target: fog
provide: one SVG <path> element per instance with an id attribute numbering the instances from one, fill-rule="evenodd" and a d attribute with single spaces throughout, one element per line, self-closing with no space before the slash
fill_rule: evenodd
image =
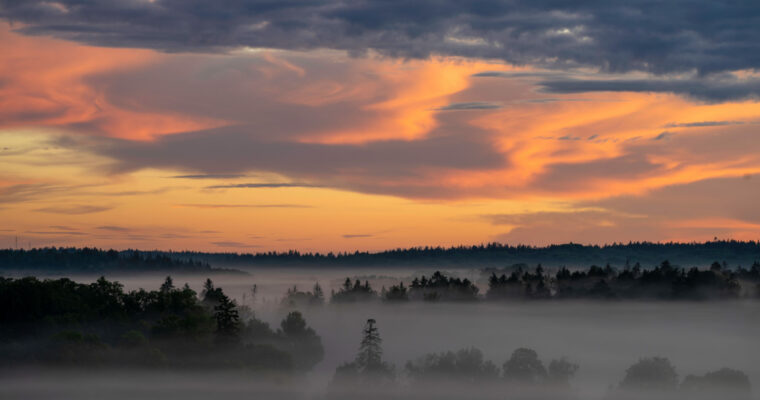
<path id="1" fill-rule="evenodd" d="M 435 302 L 330 304 L 299 308 L 308 323 L 321 336 L 325 351 L 324 359 L 304 377 L 254 380 L 249 377 L 215 372 L 178 374 L 123 371 L 117 373 L 60 371 L 33 372 L 16 371 L 4 373 L 0 380 L 0 398 L 204 398 L 215 394 L 227 398 L 321 398 L 324 394 L 337 366 L 353 359 L 358 349 L 364 323 L 369 318 L 375 319 L 383 341 L 384 359 L 394 365 L 403 385 L 404 363 L 429 353 L 476 347 L 497 366 L 501 366 L 517 348 L 534 348 L 545 365 L 551 360 L 566 357 L 581 367 L 570 383 L 580 399 L 601 399 L 623 379 L 627 368 L 643 357 L 667 357 L 675 367 L 680 379 L 691 374 L 700 375 L 725 367 L 742 370 L 750 377 L 755 399 L 760 376 L 760 303 L 750 300 L 738 301 L 672 302 L 596 302 L 562 301 L 449 303 Z M 286 270 L 267 269 L 251 271 L 249 275 L 219 275 L 209 277 L 240 305 L 249 306 L 258 318 L 275 327 L 292 308 L 281 305 L 280 300 L 287 289 L 295 285 L 302 290 L 310 290 L 316 281 L 324 288 L 327 296 L 348 277 L 369 281 L 378 290 L 420 273 L 413 270 L 340 269 Z M 472 398 L 476 392 L 479 398 L 500 398 L 498 390 L 489 391 L 484 385 L 474 388 L 448 388 L 442 384 L 414 398 Z M 157 289 L 165 276 L 114 276 L 106 277 L 120 282 L 128 289 Z M 174 277 L 176 285 L 187 283 L 199 293 L 206 276 L 183 276 Z M 485 287 L 476 270 L 452 270 L 446 272 L 476 281 L 484 293 Z M 96 277 L 78 276 L 75 281 L 90 282 Z M 392 395 L 383 389 L 374 393 L 380 397 Z M 553 398 L 542 394 L 532 397 L 524 393 L 529 398 Z M 257 289 L 255 298 L 250 290 L 255 283 Z"/>

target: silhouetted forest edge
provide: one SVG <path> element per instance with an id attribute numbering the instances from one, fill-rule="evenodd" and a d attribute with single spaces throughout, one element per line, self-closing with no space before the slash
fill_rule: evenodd
<path id="1" fill-rule="evenodd" d="M 674 242 L 663 243 L 643 242 L 616 243 L 606 245 L 556 244 L 542 247 L 493 243 L 469 246 L 441 247 L 416 247 L 375 252 L 349 252 L 337 253 L 301 252 L 294 250 L 283 252 L 239 253 L 217 253 L 186 251 L 102 250 L 94 248 L 46 248 L 26 250 L 0 249 L 0 270 L 11 270 L 108 271 L 112 270 L 131 271 L 203 271 L 213 267 L 235 268 L 258 267 L 356 267 L 475 268 L 498 267 L 521 263 L 534 265 L 540 263 L 546 267 L 605 265 L 619 266 L 638 263 L 646 267 L 659 264 L 663 260 L 668 260 L 674 264 L 704 266 L 716 260 L 730 264 L 747 266 L 760 260 L 760 242 L 754 241 L 714 240 L 716 241 L 686 243 Z M 219 268 L 219 272 L 235 272 Z"/>
<path id="2" fill-rule="evenodd" d="M 158 272 L 163 273 L 186 274 L 210 273 L 217 274 L 248 274 L 236 269 L 212 267 L 207 261 L 179 256 L 169 252 L 162 252 L 131 250 L 121 251 L 92 248 L 62 248 L 51 247 L 26 250 L 5 249 L 0 251 L 0 270 L 5 271 L 17 272 L 23 275 L 29 271 L 69 275 L 73 274 L 112 273 L 151 273 Z"/>

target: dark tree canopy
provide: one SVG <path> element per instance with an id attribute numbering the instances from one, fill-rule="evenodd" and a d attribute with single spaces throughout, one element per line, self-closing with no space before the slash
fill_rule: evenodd
<path id="1" fill-rule="evenodd" d="M 504 363 L 503 367 L 504 379 L 525 384 L 531 384 L 543 382 L 547 379 L 548 375 L 547 371 L 537 354 L 535 350 L 524 348 L 519 348 L 513 352 L 509 360 Z"/>
<path id="2" fill-rule="evenodd" d="M 649 392 L 675 391 L 678 386 L 678 375 L 675 369 L 667 358 L 659 357 L 654 357 L 650 358 L 643 358 L 626 370 L 626 374 L 623 380 L 620 384 L 620 388 L 624 390 L 635 390 Z"/>

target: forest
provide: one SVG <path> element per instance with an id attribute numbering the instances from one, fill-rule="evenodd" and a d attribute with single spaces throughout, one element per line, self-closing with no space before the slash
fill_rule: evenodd
<path id="1" fill-rule="evenodd" d="M 299 311 L 289 311 L 276 330 L 257 318 L 250 308 L 231 299 L 208 278 L 199 294 L 187 287 L 175 287 L 172 277 L 167 277 L 157 291 L 135 290 L 125 292 L 121 284 L 101 278 L 91 284 L 77 283 L 65 278 L 41 280 L 29 277 L 20 279 L 0 278 L 0 368 L 43 367 L 179 370 L 244 370 L 253 377 L 271 375 L 296 377 L 309 371 L 326 356 L 320 335 L 312 329 Z M 356 356 L 337 367 L 326 391 L 325 398 L 348 399 L 370 390 L 377 398 L 418 398 L 422 391 L 430 398 L 444 398 L 451 394 L 451 385 L 476 392 L 478 398 L 498 398 L 513 394 L 517 398 L 578 399 L 572 380 L 582 366 L 565 357 L 542 361 L 536 350 L 516 346 L 508 359 L 496 364 L 478 348 L 469 347 L 417 356 L 398 367 L 384 360 L 379 324 L 370 317 L 363 326 Z M 742 371 L 718 365 L 700 375 L 688 375 L 680 379 L 675 367 L 666 357 L 647 356 L 634 361 L 621 375 L 621 380 L 610 385 L 608 399 L 663 398 L 710 398 L 704 396 L 727 396 L 734 400 L 750 399 L 751 390 L 749 377 Z M 419 290 L 423 300 L 430 295 L 427 289 L 458 286 L 450 296 L 463 296 L 470 291 L 464 282 L 436 274 L 429 278 L 415 279 L 409 293 Z M 349 282 L 352 291 L 367 293 L 366 284 Z M 336 291 L 333 302 L 346 296 Z"/>
<path id="2" fill-rule="evenodd" d="M 715 260 L 733 265 L 749 266 L 760 259 L 760 241 L 715 240 L 701 243 L 660 243 L 644 242 L 616 243 L 605 245 L 560 244 L 541 247 L 492 243 L 469 246 L 439 247 L 417 247 L 371 252 L 316 253 L 295 251 L 254 253 L 215 253 L 190 251 L 128 250 L 104 250 L 93 248 L 70 248 L 8 249 L 0 250 L 0 271 L 17 270 L 21 271 L 98 272 L 120 271 L 131 272 L 153 271 L 158 272 L 202 272 L 211 270 L 215 272 L 237 272 L 226 268 L 283 267 L 368 267 L 397 268 L 407 267 L 422 268 L 499 268 L 505 265 L 522 264 L 534 265 L 540 263 L 546 267 L 597 265 L 610 265 L 620 267 L 631 264 L 654 265 L 666 259 L 675 264 L 703 266 Z"/>
<path id="3" fill-rule="evenodd" d="M 101 278 L 90 284 L 77 283 L 68 279 L 42 280 L 30 277 L 19 279 L 0 278 L 0 337 L 3 343 L 0 364 L 8 368 L 20 364 L 86 366 L 147 366 L 177 368 L 234 368 L 287 371 L 307 370 L 322 359 L 323 348 L 319 336 L 308 326 L 299 312 L 290 312 L 276 330 L 254 317 L 249 308 L 239 306 L 208 279 L 200 296 L 187 286 L 176 288 L 169 276 L 157 291 L 136 290 L 125 293 L 121 284 Z"/>
<path id="4" fill-rule="evenodd" d="M 462 245 L 449 247 L 432 246 L 401 248 L 376 252 L 361 251 L 332 253 L 315 253 L 292 250 L 287 252 L 233 253 L 174 252 L 172 256 L 206 261 L 215 265 L 240 266 L 303 266 L 391 267 L 451 268 L 455 267 L 468 268 L 498 267 L 520 263 L 535 265 L 539 263 L 551 267 L 589 265 L 593 264 L 621 266 L 628 264 L 652 265 L 666 259 L 676 264 L 701 265 L 717 260 L 734 265 L 750 265 L 760 259 L 760 241 L 717 240 L 712 241 L 684 243 L 680 242 L 668 242 L 662 243 L 644 242 L 615 243 L 603 245 L 586 245 L 574 243 L 556 244 L 546 246 L 512 245 L 497 242 L 467 246 Z"/>

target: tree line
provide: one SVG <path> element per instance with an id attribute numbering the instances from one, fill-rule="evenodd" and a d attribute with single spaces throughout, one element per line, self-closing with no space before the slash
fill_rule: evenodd
<path id="1" fill-rule="evenodd" d="M 760 263 L 756 262 L 749 268 L 738 267 L 734 268 L 715 262 L 707 269 L 675 267 L 668 261 L 664 261 L 654 268 L 644 270 L 639 263 L 619 270 L 608 265 L 604 267 L 593 265 L 586 269 L 571 270 L 563 266 L 550 273 L 539 264 L 531 270 L 524 263 L 501 269 L 486 269 L 481 272 L 487 277 L 487 291 L 481 295 L 479 286 L 469 279 L 456 277 L 437 271 L 429 276 L 423 275 L 413 278 L 407 285 L 402 281 L 387 288 L 383 286 L 378 292 L 369 282 L 347 277 L 339 288 L 330 292 L 330 303 L 350 303 L 380 301 L 394 303 L 413 301 L 444 302 L 552 300 L 695 300 L 760 298 Z M 316 283 L 313 291 L 300 291 L 295 286 L 287 291 L 282 301 L 284 305 L 293 306 L 323 305 L 326 301 L 323 289 Z"/>
<path id="2" fill-rule="evenodd" d="M 171 272 L 194 273 L 242 273 L 235 270 L 212 268 L 208 262 L 196 259 L 183 257 L 174 257 L 171 253 L 161 252 L 149 252 L 134 250 L 119 251 L 94 248 L 76 248 L 51 247 L 25 250 L 6 249 L 0 250 L 0 271 L 42 271 L 76 273 L 133 272 Z"/>
<path id="3" fill-rule="evenodd" d="M 125 292 L 121 284 L 101 278 L 90 284 L 77 283 L 66 278 L 42 280 L 29 277 L 20 279 L 0 278 L 0 365 L 7 367 L 23 365 L 66 365 L 82 367 L 127 366 L 170 368 L 230 368 L 252 370 L 307 371 L 322 359 L 324 351 L 320 338 L 298 311 L 290 312 L 276 329 L 256 318 L 248 307 L 238 305 L 208 279 L 200 295 L 186 285 L 176 288 L 171 277 L 167 277 L 159 290 L 147 291 L 142 289 Z"/>
<path id="4" fill-rule="evenodd" d="M 716 259 L 734 265 L 749 265 L 760 258 L 760 241 L 713 240 L 704 242 L 668 242 L 662 243 L 642 242 L 615 243 L 603 245 L 587 245 L 571 243 L 542 246 L 514 245 L 495 242 L 468 246 L 463 245 L 450 247 L 430 246 L 392 249 L 378 252 L 355 251 L 351 252 L 304 252 L 292 250 L 282 252 L 236 253 L 167 252 L 170 256 L 188 259 L 204 260 L 214 265 L 245 266 L 280 266 L 385 267 L 416 267 L 435 268 L 458 267 L 472 268 L 495 267 L 520 263 L 534 264 L 541 263 L 546 266 L 609 264 L 616 266 L 639 262 L 643 265 L 652 265 L 666 258 L 677 264 L 702 265 Z"/>
<path id="5" fill-rule="evenodd" d="M 522 263 L 534 265 L 540 263 L 546 266 L 609 264 L 620 267 L 627 264 L 639 263 L 643 265 L 652 265 L 666 258 L 675 264 L 694 265 L 703 265 L 711 260 L 719 260 L 735 265 L 749 265 L 760 258 L 760 241 L 715 240 L 714 241 L 686 243 L 674 242 L 661 243 L 645 242 L 616 243 L 604 245 L 586 245 L 571 243 L 543 246 L 511 245 L 497 242 L 477 245 L 444 247 L 432 246 L 393 249 L 379 252 L 358 251 L 333 253 L 289 251 L 281 252 L 237 253 L 215 253 L 188 251 L 101 250 L 94 248 L 46 248 L 26 250 L 12 249 L 0 250 L 0 269 L 44 269 L 68 271 L 103 271 L 115 268 L 150 268 L 154 270 L 178 268 L 187 269 L 208 268 L 208 264 L 219 266 L 254 267 L 276 266 L 385 267 L 422 267 L 431 268 L 460 267 L 473 268 L 494 267 Z M 135 257 L 142 258 L 144 262 L 126 261 Z"/>

